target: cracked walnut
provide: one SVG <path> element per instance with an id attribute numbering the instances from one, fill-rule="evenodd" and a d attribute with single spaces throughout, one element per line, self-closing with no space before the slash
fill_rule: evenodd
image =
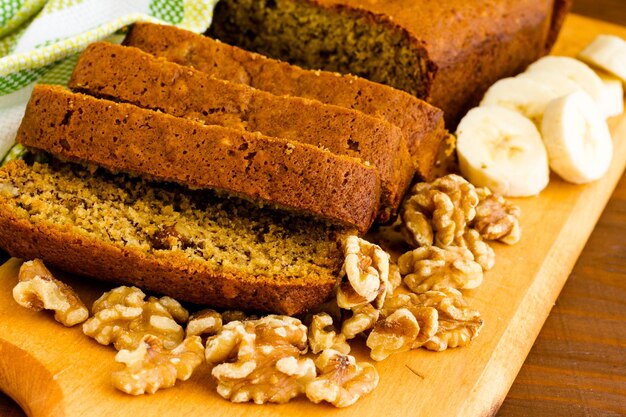
<path id="1" fill-rule="evenodd" d="M 55 320 L 69 327 L 85 321 L 89 315 L 87 308 L 72 288 L 55 278 L 40 259 L 24 262 L 20 268 L 18 284 L 13 289 L 13 298 L 20 305 L 35 311 L 41 311 L 42 309 L 53 310 Z"/>

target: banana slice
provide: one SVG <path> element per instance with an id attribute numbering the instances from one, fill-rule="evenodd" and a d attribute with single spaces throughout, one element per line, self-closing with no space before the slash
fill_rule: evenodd
<path id="1" fill-rule="evenodd" d="M 531 72 L 525 72 L 517 76 L 518 78 L 527 79 L 531 79 L 543 85 L 551 90 L 553 94 L 553 99 L 558 98 L 576 91 L 580 91 L 582 88 L 579 84 L 564 76 L 553 72 L 543 71 L 535 71 Z"/>
<path id="2" fill-rule="evenodd" d="M 610 35 L 599 35 L 593 42 L 580 52 L 579 57 L 582 60 L 607 71 L 619 77 L 622 81 L 626 83 L 626 41 L 616 36 Z"/>
<path id="3" fill-rule="evenodd" d="M 479 106 L 501 106 L 518 112 L 527 117 L 540 126 L 541 120 L 546 107 L 551 101 L 561 95 L 562 93 L 547 83 L 541 82 L 531 77 L 518 77 L 520 76 L 501 79 L 491 86 L 487 91 Z M 569 84 L 569 88 L 576 88 L 576 86 Z M 566 94 L 572 91 L 567 89 Z"/>
<path id="4" fill-rule="evenodd" d="M 623 85 L 620 79 L 606 73 L 598 72 L 599 77 L 600 77 L 605 85 L 605 91 L 601 98 L 600 109 L 606 118 L 619 115 L 624 112 L 624 94 Z"/>
<path id="5" fill-rule="evenodd" d="M 576 92 L 552 101 L 546 109 L 542 124 L 542 131 L 545 144 L 549 155 L 550 167 L 560 176 L 567 181 L 579 184 L 597 180 L 608 170 L 612 159 L 613 149 L 610 133 L 605 119 L 589 95 L 583 92 Z"/>
<path id="6" fill-rule="evenodd" d="M 526 71 L 528 74 L 539 73 L 549 73 L 566 78 L 577 84 L 593 98 L 598 103 L 600 103 L 605 87 L 602 81 L 595 72 L 584 63 L 574 58 L 559 56 L 547 56 L 540 59 L 528 67 Z"/>
<path id="7" fill-rule="evenodd" d="M 487 186 L 493 191 L 506 196 L 517 197 L 536 195 L 547 186 L 549 179 L 549 171 L 547 153 L 537 128 L 529 119 L 514 111 L 500 106 L 485 106 L 472 109 L 461 121 L 457 129 L 457 151 L 461 172 L 472 183 L 478 186 Z"/>

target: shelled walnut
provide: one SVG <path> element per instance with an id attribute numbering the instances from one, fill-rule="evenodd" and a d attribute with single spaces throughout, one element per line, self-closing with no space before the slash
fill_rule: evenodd
<path id="1" fill-rule="evenodd" d="M 418 248 L 402 255 L 398 260 L 399 271 L 404 277 L 404 282 L 412 291 L 419 293 L 449 287 L 460 289 L 472 289 L 477 287 L 482 283 L 483 275 L 482 267 L 473 260 L 473 255 L 468 249 L 460 247 L 451 247 L 444 249 L 433 246 Z"/>
<path id="2" fill-rule="evenodd" d="M 395 263 L 390 262 L 389 270 L 388 287 L 387 295 L 390 296 L 394 294 L 396 290 L 401 286 L 402 282 L 402 277 L 398 265 Z"/>
<path id="3" fill-rule="evenodd" d="M 40 259 L 24 262 L 20 268 L 18 284 L 13 289 L 13 298 L 21 306 L 35 311 L 48 310 L 53 310 L 55 320 L 69 327 L 85 321 L 89 315 L 87 308 L 72 288 L 66 284 L 54 278 L 52 274 Z"/>
<path id="4" fill-rule="evenodd" d="M 379 361 L 383 360 L 392 354 L 410 350 L 420 331 L 420 327 L 414 315 L 407 308 L 400 308 L 392 313 L 392 314 L 377 322 L 368 337 L 366 344 L 371 349 L 370 356 L 374 360 Z"/>
<path id="5" fill-rule="evenodd" d="M 477 188 L 480 201 L 476 209 L 476 215 L 472 223 L 472 227 L 477 230 L 484 239 L 491 240 L 497 240 L 510 245 L 517 243 L 520 239 L 521 235 L 521 229 L 519 221 L 521 213 L 519 207 L 509 202 L 502 195 L 492 194 L 487 188 Z"/>
<path id="6" fill-rule="evenodd" d="M 419 326 L 419 331 L 414 340 L 411 348 L 419 348 L 437 333 L 438 329 L 438 321 L 439 317 L 437 309 L 431 306 L 424 305 L 423 298 L 428 296 L 419 295 L 412 293 L 406 294 L 399 294 L 388 299 L 384 307 L 381 311 L 382 317 L 388 317 L 401 309 L 405 309 L 411 312 L 415 318 Z"/>
<path id="7" fill-rule="evenodd" d="M 403 223 L 403 234 L 408 243 L 415 247 L 436 245 L 442 247 L 451 245 L 454 239 L 462 235 L 469 222 L 471 222 L 476 214 L 476 207 L 479 200 L 474 186 L 458 175 L 452 174 L 439 178 L 430 183 L 418 183 L 412 188 L 410 197 L 405 200 L 400 212 Z"/>
<path id="8" fill-rule="evenodd" d="M 348 339 L 353 339 L 358 335 L 372 328 L 373 328 L 379 317 L 380 311 L 372 306 L 370 303 L 365 305 L 359 306 L 352 309 L 352 316 L 343 321 L 341 333 Z"/>
<path id="9" fill-rule="evenodd" d="M 355 236 L 349 236 L 344 243 L 345 260 L 341 274 L 347 276 L 347 281 L 341 284 L 337 291 L 337 302 L 340 308 L 350 308 L 372 302 L 382 305 L 387 291 L 389 272 L 389 255 L 378 246 L 368 242 Z"/>
<path id="10" fill-rule="evenodd" d="M 436 334 L 423 345 L 430 350 L 440 351 L 450 348 L 465 346 L 478 335 L 482 327 L 483 322 L 478 311 L 471 308 L 466 302 L 459 291 L 451 288 L 447 288 L 439 291 L 430 291 L 424 294 L 418 296 L 420 303 L 426 307 L 433 307 L 437 309 L 439 315 L 438 320 L 438 328 Z"/>
<path id="11" fill-rule="evenodd" d="M 381 317 L 367 339 L 367 345 L 371 350 L 370 356 L 375 360 L 381 360 L 393 353 L 421 347 L 439 351 L 454 347 L 464 346 L 477 336 L 483 323 L 479 312 L 469 307 L 462 297 L 460 292 L 451 288 L 447 288 L 437 291 L 430 291 L 420 294 L 399 294 L 387 300 L 384 307 L 381 311 Z"/>
<path id="12" fill-rule="evenodd" d="M 186 330 L 186 336 L 188 337 L 194 335 L 214 335 L 222 328 L 222 315 L 214 310 L 210 309 L 205 309 L 191 315 L 187 323 Z"/>
<path id="13" fill-rule="evenodd" d="M 312 353 L 316 354 L 326 349 L 330 349 L 331 348 L 345 354 L 350 353 L 350 347 L 346 340 L 346 335 L 337 332 L 333 325 L 333 319 L 328 313 L 320 313 L 315 315 L 314 314 L 308 329 L 308 342 Z"/>
<path id="14" fill-rule="evenodd" d="M 372 391 L 378 385 L 379 377 L 377 371 L 370 363 L 357 363 L 353 356 L 341 354 L 340 352 L 331 349 L 327 349 L 315 360 L 315 364 L 321 374 L 306 385 L 306 395 L 314 403 L 326 401 L 338 407 L 346 407 L 355 403 L 358 399 Z"/>
<path id="15" fill-rule="evenodd" d="M 482 268 L 485 271 L 492 269 L 495 264 L 495 253 L 488 243 L 484 241 L 478 231 L 473 229 L 467 228 L 464 234 L 459 238 L 455 239 L 451 247 L 460 247 L 468 249 L 472 254 L 474 259 Z"/>
<path id="16" fill-rule="evenodd" d="M 166 297 L 165 307 L 158 298 L 150 297 L 146 302 L 144 293 L 139 288 L 122 286 L 108 292 L 95 301 L 92 310 L 93 316 L 83 324 L 83 332 L 100 343 L 106 345 L 113 343 L 117 350 L 126 349 L 135 349 L 139 344 L 145 335 L 153 335 L 161 339 L 164 347 L 170 349 L 183 342 L 184 330 L 173 318 L 189 317 L 187 311 L 173 299 Z"/>
<path id="17" fill-rule="evenodd" d="M 205 355 L 207 362 L 215 365 L 211 373 L 218 381 L 217 391 L 221 396 L 234 402 L 242 402 L 253 401 L 258 404 L 269 402 L 283 403 L 304 392 L 305 384 L 314 378 L 316 374 L 314 362 L 310 359 L 301 357 L 307 350 L 307 328 L 297 319 L 286 316 L 271 315 L 256 320 L 234 321 L 224 325 L 218 334 L 208 339 Z"/>
<path id="18" fill-rule="evenodd" d="M 188 322 L 189 318 L 189 314 L 187 310 L 176 300 L 168 296 L 163 296 L 158 299 L 159 304 L 165 308 L 170 314 L 174 320 L 178 323 L 184 323 Z"/>
<path id="19" fill-rule="evenodd" d="M 125 368 L 112 373 L 112 383 L 115 388 L 132 395 L 153 394 L 159 389 L 171 387 L 175 385 L 176 380 L 184 381 L 190 378 L 193 372 L 203 361 L 204 347 L 199 336 L 192 336 L 185 339 L 181 344 L 170 350 L 164 348 L 162 342 L 158 337 L 148 334 L 141 341 L 134 350 L 121 349 L 115 357 L 116 361 L 125 364 Z"/>

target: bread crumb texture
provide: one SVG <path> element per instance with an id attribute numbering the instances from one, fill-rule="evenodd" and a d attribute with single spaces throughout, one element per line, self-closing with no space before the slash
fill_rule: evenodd
<path id="1" fill-rule="evenodd" d="M 401 30 L 390 30 L 391 23 L 373 25 L 372 17 L 366 14 L 351 13 L 343 8 L 321 7 L 315 2 L 284 0 L 230 0 L 219 2 L 216 7 L 209 35 L 234 45 L 307 68 L 355 74 L 408 92 L 418 97 L 428 97 L 429 72 L 423 51 Z"/>
<path id="2" fill-rule="evenodd" d="M 201 263 L 207 268 L 225 273 L 276 276 L 285 278 L 326 276 L 340 272 L 342 258 L 337 242 L 339 230 L 315 219 L 266 208 L 261 209 L 250 202 L 233 197 L 222 196 L 210 191 L 189 191 L 174 185 L 153 185 L 144 180 L 123 175 L 113 175 L 100 169 L 92 169 L 77 165 L 54 162 L 47 164 L 35 163 L 29 168 L 23 160 L 11 163 L 0 172 L 0 212 L 10 210 L 18 218 L 26 219 L 33 225 L 51 226 L 119 247 L 131 248 L 148 255 L 181 254 L 191 263 Z"/>

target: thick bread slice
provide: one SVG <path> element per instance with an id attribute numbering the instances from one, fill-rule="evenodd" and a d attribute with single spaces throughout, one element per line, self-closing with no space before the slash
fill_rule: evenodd
<path id="1" fill-rule="evenodd" d="M 16 139 L 22 145 L 48 151 L 63 158 L 100 165 L 110 170 L 144 174 L 160 180 L 177 182 L 192 188 L 215 188 L 298 211 L 307 212 L 355 227 L 363 233 L 371 226 L 378 211 L 380 188 L 378 173 L 355 158 L 338 155 L 309 145 L 213 125 L 209 126 L 157 112 L 71 92 L 60 87 L 40 85 L 34 89 Z"/>
<path id="2" fill-rule="evenodd" d="M 296 314 L 323 302 L 331 293 L 337 281 L 343 260 L 339 244 L 344 232 L 314 219 L 261 208 L 247 201 L 234 198 L 222 198 L 210 191 L 194 193 L 177 186 L 158 186 L 122 175 L 113 176 L 100 169 L 94 172 L 86 168 L 57 162 L 29 166 L 22 160 L 11 162 L 0 170 L 0 246 L 13 256 L 25 259 L 41 258 L 48 264 L 73 273 L 142 288 L 171 296 L 179 300 L 220 308 L 255 310 L 287 314 Z"/>
<path id="3" fill-rule="evenodd" d="M 213 39 L 174 27 L 143 23 L 136 23 L 127 36 L 124 43 L 179 64 L 193 67 L 214 77 L 244 84 L 279 95 L 298 96 L 361 111 L 367 114 L 384 119 L 397 126 L 404 132 L 414 164 L 420 177 L 428 180 L 441 143 L 447 136 L 442 111 L 407 93 L 354 76 L 322 71 L 311 71 L 222 43 Z"/>
<path id="4" fill-rule="evenodd" d="M 380 221 L 386 221 L 396 214 L 400 202 L 414 175 L 414 170 L 403 133 L 399 128 L 381 119 L 369 116 L 358 111 L 299 97 L 279 96 L 241 84 L 212 78 L 206 73 L 157 58 L 136 48 L 101 42 L 92 44 L 81 54 L 69 84 L 70 88 L 103 98 L 111 98 L 180 117 L 188 118 L 206 124 L 214 124 L 306 143 L 326 149 L 334 153 L 359 158 L 372 164 L 380 174 L 382 190 Z"/>

